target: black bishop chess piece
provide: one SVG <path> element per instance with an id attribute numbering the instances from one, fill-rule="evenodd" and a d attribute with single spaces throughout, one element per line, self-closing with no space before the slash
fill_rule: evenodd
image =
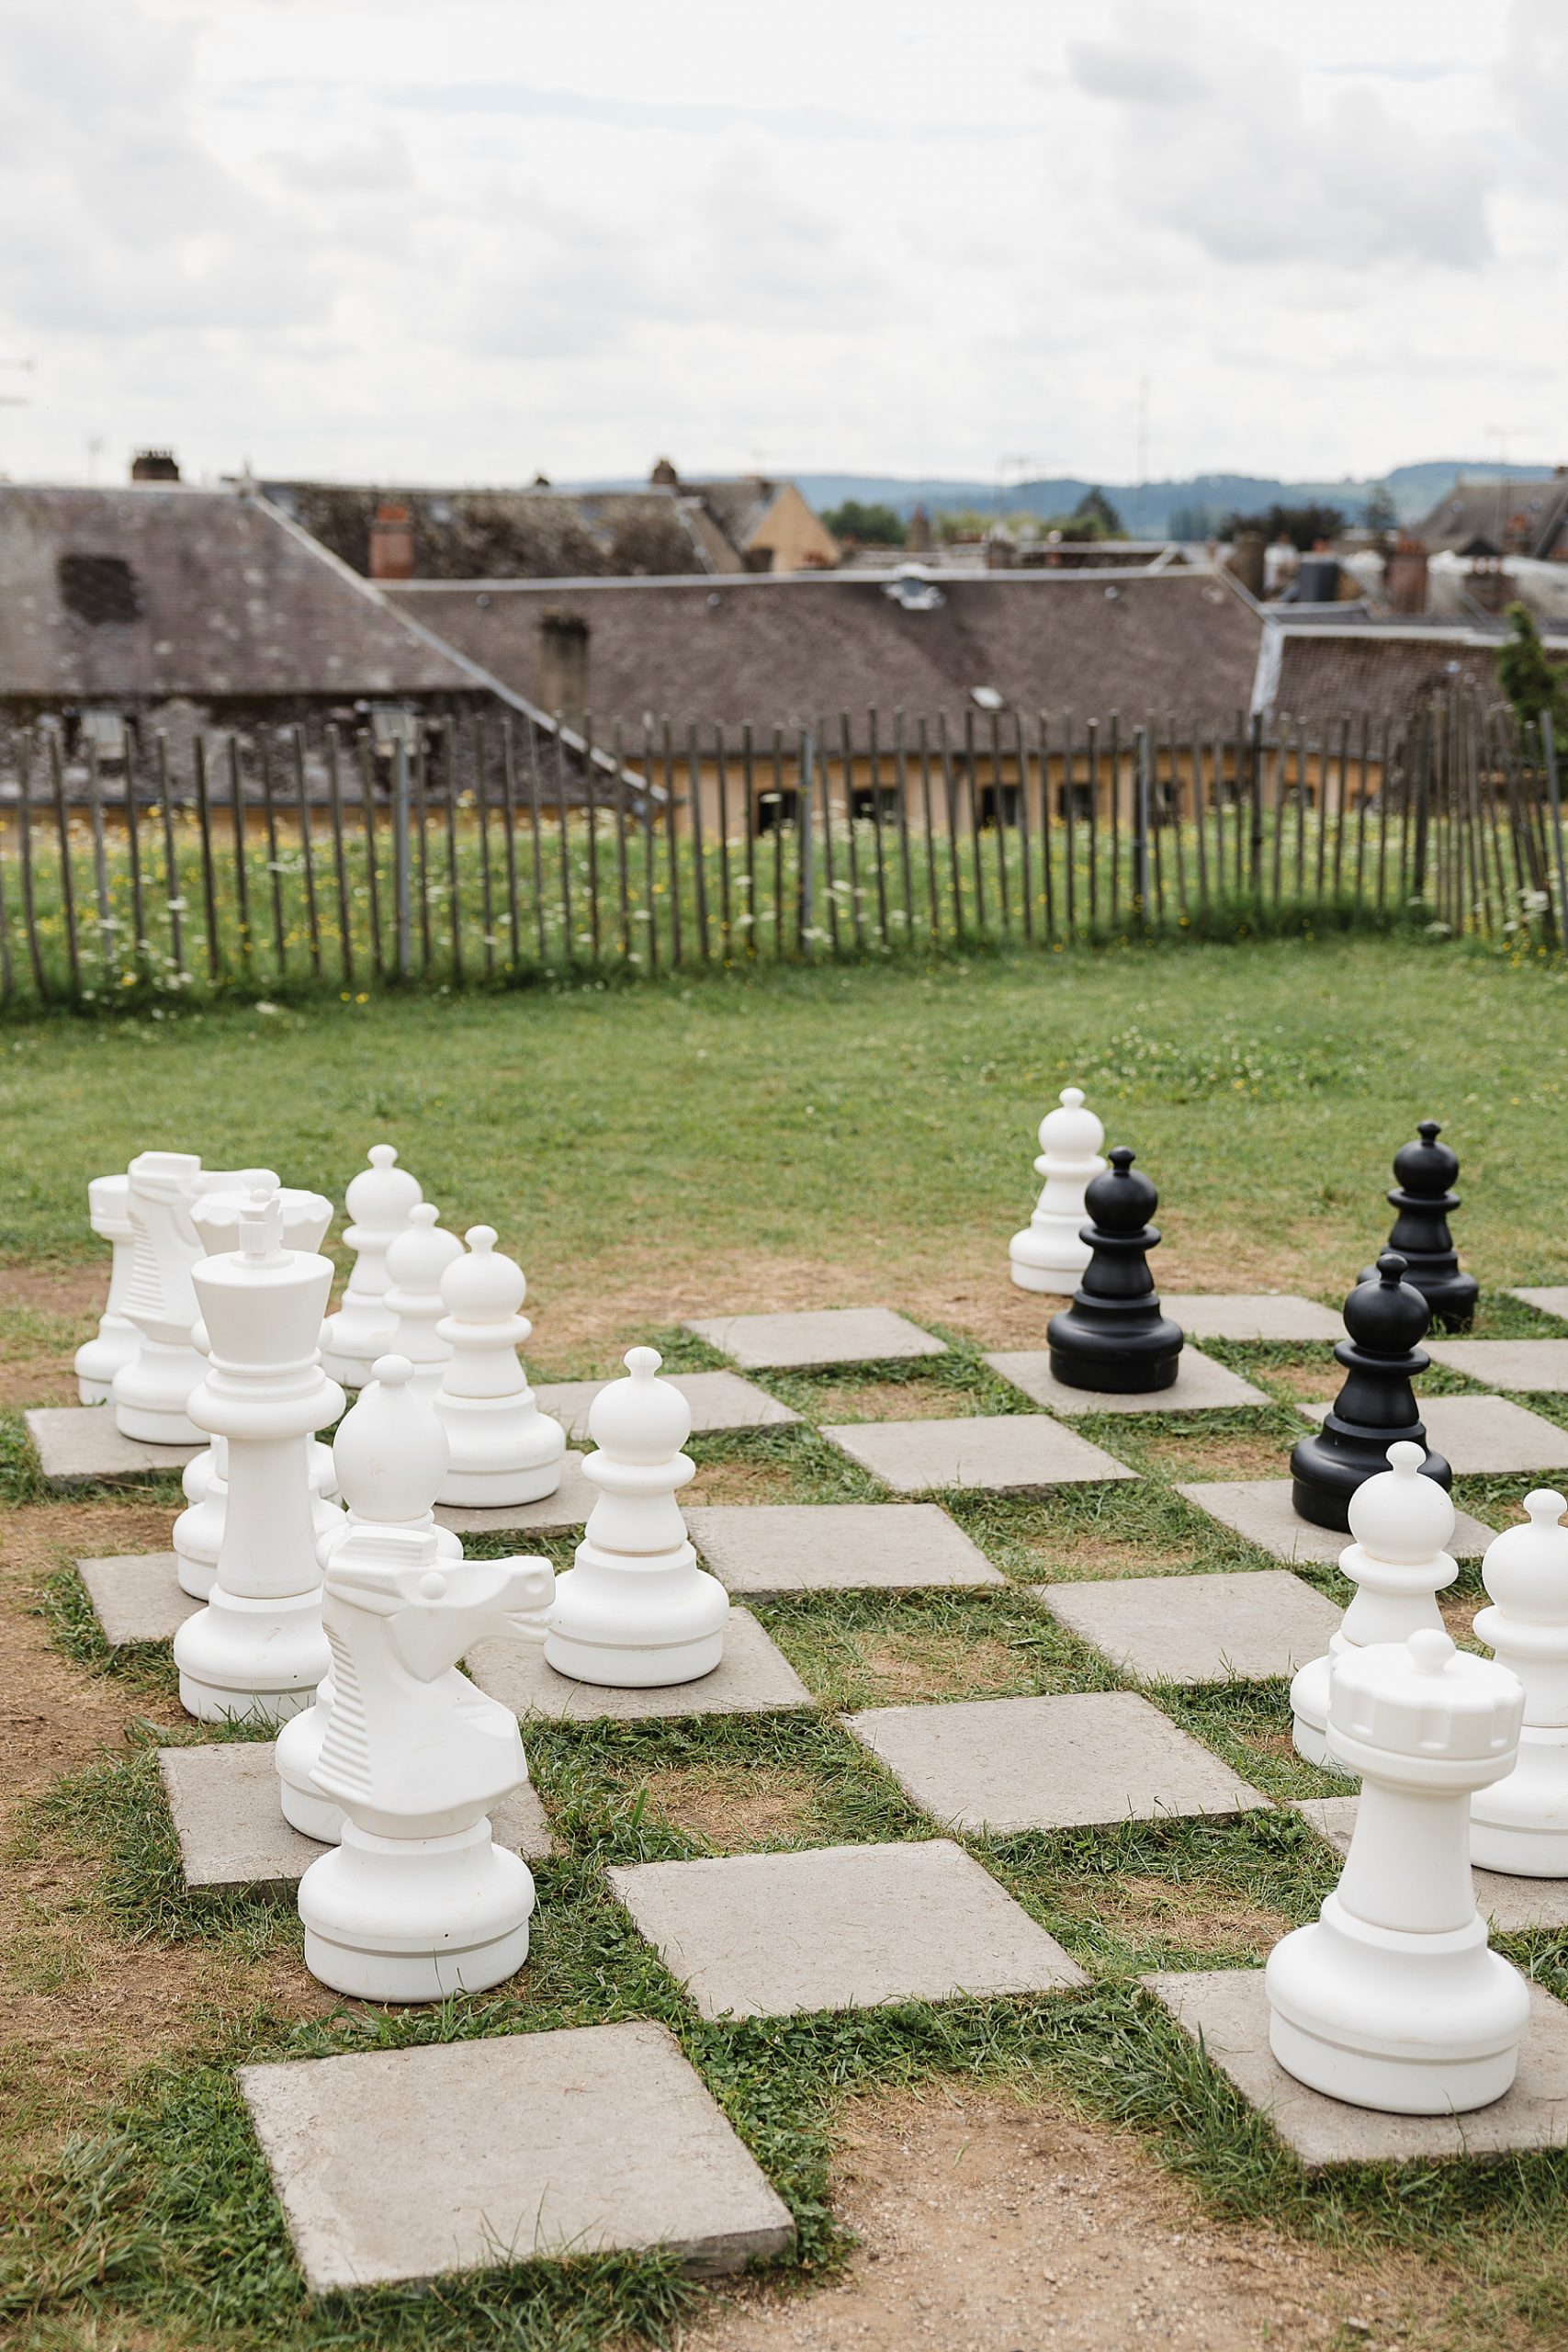
<path id="1" fill-rule="evenodd" d="M 1386 1250 L 1380 1257 L 1371 1280 L 1357 1283 L 1342 1309 L 1349 1338 L 1337 1345 L 1334 1357 L 1348 1375 L 1319 1430 L 1297 1442 L 1291 1456 L 1293 1507 L 1300 1517 L 1326 1529 L 1348 1532 L 1348 1503 L 1360 1484 L 1388 1469 L 1388 1448 L 1397 1442 L 1415 1442 L 1424 1451 L 1421 1473 L 1448 1489 L 1453 1481 L 1450 1463 L 1429 1449 L 1411 1383 L 1431 1362 L 1420 1344 L 1431 1320 L 1425 1298 L 1405 1280 L 1406 1261 L 1400 1253 Z"/>
<path id="2" fill-rule="evenodd" d="M 1087 1185 L 1084 1202 L 1090 1222 L 1079 1230 L 1093 1252 L 1070 1306 L 1052 1318 L 1048 1328 L 1050 1363 L 1055 1378 L 1075 1388 L 1128 1394 L 1153 1393 L 1170 1387 L 1176 1380 L 1184 1336 L 1179 1325 L 1164 1315 L 1145 1258 L 1161 1238 L 1149 1220 L 1158 1203 L 1157 1191 L 1146 1177 L 1134 1172 L 1134 1153 L 1124 1146 L 1109 1152 L 1110 1167 Z"/>
<path id="3" fill-rule="evenodd" d="M 1475 1277 L 1461 1272 L 1447 1219 L 1461 1204 L 1452 1186 L 1459 1172 L 1459 1159 L 1450 1148 L 1437 1141 L 1442 1129 L 1437 1121 L 1420 1121 L 1417 1139 L 1402 1148 L 1393 1162 L 1397 1185 L 1385 1195 L 1397 1213 L 1386 1247 L 1407 1259 L 1406 1281 L 1426 1297 L 1434 1320 L 1451 1329 L 1467 1329 L 1472 1322 L 1479 1289 Z M 1375 1280 L 1376 1267 L 1363 1269 L 1361 1282 Z"/>

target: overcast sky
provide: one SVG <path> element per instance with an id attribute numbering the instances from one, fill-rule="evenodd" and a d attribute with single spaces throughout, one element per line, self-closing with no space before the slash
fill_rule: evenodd
<path id="1" fill-rule="evenodd" d="M 0 0 L 0 469 L 17 478 L 120 481 L 134 445 L 170 444 L 193 477 L 231 469 L 452 482 L 640 474 L 663 452 L 689 471 L 844 469 L 923 476 L 1032 471 L 1134 479 L 1144 377 L 1151 476 L 1218 469 L 1331 478 L 1444 455 L 1568 458 L 1561 258 L 1568 239 L 1568 4 L 1544 0 L 1317 0 L 1296 9 L 1235 0 Z"/>

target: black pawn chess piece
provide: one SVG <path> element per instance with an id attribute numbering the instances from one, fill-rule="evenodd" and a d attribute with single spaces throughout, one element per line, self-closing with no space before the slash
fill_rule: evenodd
<path id="1" fill-rule="evenodd" d="M 1170 1387 L 1176 1380 L 1183 1339 L 1181 1329 L 1163 1313 L 1145 1258 L 1161 1238 L 1149 1220 L 1158 1203 L 1156 1189 L 1145 1176 L 1133 1173 L 1134 1151 L 1121 1146 L 1109 1152 L 1111 1167 L 1088 1184 L 1084 1200 L 1090 1222 L 1079 1230 L 1093 1252 L 1070 1306 L 1052 1318 L 1048 1328 L 1051 1369 L 1058 1380 L 1075 1388 L 1129 1394 L 1153 1393 Z"/>
<path id="2" fill-rule="evenodd" d="M 1348 1503 L 1361 1482 L 1388 1469 L 1388 1448 L 1396 1442 L 1413 1442 L 1426 1451 L 1421 1473 L 1449 1489 L 1453 1476 L 1448 1461 L 1429 1450 L 1411 1384 L 1430 1363 L 1419 1342 L 1428 1329 L 1429 1313 L 1424 1297 L 1404 1279 L 1406 1261 L 1391 1250 L 1381 1254 L 1371 1280 L 1358 1284 L 1346 1300 L 1343 1313 L 1349 1338 L 1337 1345 L 1334 1357 L 1348 1375 L 1319 1430 L 1297 1442 L 1291 1456 L 1293 1507 L 1300 1517 L 1327 1529 L 1348 1532 Z"/>
<path id="3" fill-rule="evenodd" d="M 1402 1148 L 1393 1164 L 1398 1185 L 1385 1195 L 1397 1213 L 1387 1246 L 1407 1259 L 1407 1283 L 1423 1293 L 1435 1320 L 1454 1330 L 1470 1328 L 1480 1289 L 1475 1277 L 1461 1272 L 1447 1219 L 1461 1204 L 1451 1188 L 1459 1171 L 1459 1159 L 1449 1147 L 1438 1143 L 1439 1123 L 1429 1120 L 1419 1122 L 1419 1139 Z M 1376 1279 L 1376 1267 L 1363 1269 L 1361 1282 Z"/>

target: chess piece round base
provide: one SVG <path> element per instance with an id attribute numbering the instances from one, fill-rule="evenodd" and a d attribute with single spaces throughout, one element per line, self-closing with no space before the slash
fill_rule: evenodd
<path id="1" fill-rule="evenodd" d="M 73 1362 L 80 1403 L 85 1406 L 108 1402 L 117 1374 L 132 1362 L 141 1351 L 141 1339 L 134 1325 L 120 1314 L 107 1313 L 100 1319 L 98 1333 L 77 1350 Z"/>
<path id="2" fill-rule="evenodd" d="M 1010 1244 L 1010 1273 L 1014 1285 L 1037 1294 L 1071 1295 L 1090 1260 L 1091 1249 L 1079 1238 L 1080 1219 L 1061 1219 L 1061 1232 L 1043 1231 L 1034 1224 L 1015 1235 Z"/>
<path id="3" fill-rule="evenodd" d="M 1163 1317 L 1135 1331 L 1086 1333 L 1066 1314 L 1053 1318 L 1048 1329 L 1050 1364 L 1055 1378 L 1072 1387 L 1117 1394 L 1155 1394 L 1175 1385 L 1185 1336 L 1173 1319 Z M 1097 1319 L 1105 1303 L 1096 1302 Z"/>
<path id="4" fill-rule="evenodd" d="M 1470 1856 L 1474 1864 L 1504 1874 L 1544 1878 L 1568 1878 L 1568 1730 L 1546 1731 L 1527 1727 L 1521 1736 L 1517 1766 L 1506 1778 L 1477 1792 L 1471 1802 Z"/>
<path id="5" fill-rule="evenodd" d="M 1318 1921 L 1286 1937 L 1271 1952 L 1266 1969 L 1272 2053 L 1286 2071 L 1307 2086 L 1357 2107 L 1407 2115 L 1462 2113 L 1491 2104 L 1509 2090 L 1517 2070 L 1518 2042 L 1529 2018 L 1529 1991 L 1519 1973 L 1488 1949 L 1486 1926 L 1478 1918 L 1445 1934 L 1416 1936 L 1378 1927 L 1351 1915 L 1335 1894 L 1328 1895 Z"/>
<path id="6" fill-rule="evenodd" d="M 338 1844 L 342 1838 L 344 1820 L 343 1807 L 321 1792 L 311 1776 L 320 1758 L 333 1696 L 330 1677 L 318 1692 L 315 1704 L 295 1714 L 280 1727 L 275 1747 L 275 1762 L 279 1780 L 280 1808 L 286 1820 L 302 1834 L 327 1847 Z"/>
<path id="7" fill-rule="evenodd" d="M 488 1817 L 450 1837 L 413 1840 L 386 1839 L 345 1822 L 342 1842 L 311 1864 L 299 1883 L 299 1907 L 305 1932 L 305 1964 L 321 1982 L 349 1996 L 390 2002 L 441 2000 L 454 1993 L 483 1991 L 513 1975 L 526 1961 L 535 1890 L 531 1873 L 520 1858 L 495 1846 Z"/>
<path id="8" fill-rule="evenodd" d="M 395 1318 L 389 1311 L 367 1316 L 359 1328 L 363 1335 L 363 1348 L 348 1349 L 341 1340 L 321 1351 L 321 1367 L 326 1376 L 346 1389 L 360 1390 L 371 1384 L 373 1362 L 390 1348 L 395 1329 Z M 346 1305 L 333 1320 L 340 1326 L 349 1310 Z"/>
<path id="9" fill-rule="evenodd" d="M 1418 1421 L 1409 1427 L 1364 1434 L 1328 1414 L 1320 1431 L 1301 1439 L 1292 1452 L 1292 1506 L 1299 1518 L 1331 1531 L 1349 1532 L 1349 1503 L 1362 1484 L 1386 1468 L 1389 1445 L 1397 1442 L 1414 1442 L 1425 1448 L 1419 1473 L 1448 1491 L 1452 1486 L 1452 1471 L 1445 1459 L 1425 1446 L 1425 1429 Z"/>
<path id="10" fill-rule="evenodd" d="M 169 1445 L 200 1445 L 207 1434 L 189 1419 L 186 1403 L 206 1372 L 206 1363 L 190 1346 L 175 1347 L 145 1338 L 135 1359 L 123 1366 L 114 1378 L 112 1400 L 116 1424 L 122 1436 L 144 1442 Z"/>
<path id="11" fill-rule="evenodd" d="M 559 1487 L 566 1451 L 565 1432 L 560 1424 L 540 1413 L 530 1394 L 523 1406 L 513 1396 L 491 1398 L 455 1396 L 443 1387 L 435 1404 L 449 1446 L 449 1465 L 437 1495 L 440 1503 L 461 1507 L 504 1507 L 541 1500 L 554 1494 Z"/>
<path id="12" fill-rule="evenodd" d="M 634 1647 L 619 1643 L 577 1640 L 553 1631 L 546 1638 L 544 1652 L 547 1664 L 560 1675 L 598 1687 L 625 1689 L 664 1688 L 697 1680 L 715 1671 L 723 1658 L 724 1629 L 682 1644 Z M 574 1571 L 558 1579 L 558 1594 Z"/>
<path id="13" fill-rule="evenodd" d="M 190 1597 L 206 1602 L 215 1581 L 226 1516 L 227 1487 L 224 1481 L 209 1478 L 199 1499 L 175 1519 L 172 1538 L 179 1586 Z"/>
<path id="14" fill-rule="evenodd" d="M 1331 1657 L 1325 1655 L 1312 1660 L 1298 1670 L 1291 1684 L 1293 1745 L 1304 1761 L 1343 1776 L 1343 1768 L 1329 1751 L 1326 1734 Z"/>
<path id="15" fill-rule="evenodd" d="M 1433 1320 L 1451 1330 L 1465 1330 L 1472 1325 L 1479 1295 L 1479 1280 L 1438 1259 L 1424 1266 L 1418 1254 L 1406 1252 L 1407 1267 L 1404 1279 L 1426 1297 Z M 1362 1269 L 1357 1280 L 1362 1283 L 1379 1279 L 1376 1264 Z"/>
<path id="16" fill-rule="evenodd" d="M 509 1507 L 545 1499 L 555 1494 L 560 1486 L 564 1444 L 560 1454 L 550 1462 L 533 1469 L 516 1469 L 489 1473 L 447 1474 L 437 1499 L 444 1505 L 467 1508 L 490 1508 Z"/>
<path id="17" fill-rule="evenodd" d="M 329 1672 L 332 1658 L 321 1625 L 321 1587 L 299 1595 L 254 1599 L 229 1593 L 215 1583 L 206 1608 L 179 1626 L 173 1642 L 183 1707 L 199 1721 L 282 1721 L 313 1704 L 317 1688 Z"/>

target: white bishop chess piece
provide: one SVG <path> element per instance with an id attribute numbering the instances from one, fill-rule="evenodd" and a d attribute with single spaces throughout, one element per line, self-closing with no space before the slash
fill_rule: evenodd
<path id="1" fill-rule="evenodd" d="M 333 1272 L 324 1256 L 285 1250 L 276 1191 L 254 1193 L 240 1220 L 238 1250 L 201 1261 L 192 1278 L 211 1348 L 207 1374 L 189 1400 L 197 1425 L 227 1442 L 227 1498 L 221 1546 L 207 1605 L 179 1626 L 173 1645 L 183 1705 L 200 1720 L 283 1718 L 310 1704 L 330 1662 L 321 1622 L 321 1572 L 304 1439 L 343 1412 L 344 1393 L 321 1372 L 316 1340 Z"/>
<path id="2" fill-rule="evenodd" d="M 1524 1723 L 1517 1766 L 1510 1774 L 1478 1792 L 1472 1803 L 1470 1845 L 1472 1861 L 1496 1871 L 1529 1877 L 1568 1877 L 1568 1530 L 1560 1523 L 1568 1505 L 1562 1494 L 1543 1488 L 1526 1497 L 1528 1521 L 1500 1532 L 1484 1553 L 1482 1574 L 1492 1604 L 1476 1614 L 1472 1629 L 1521 1683 L 1525 1692 Z"/>
<path id="3" fill-rule="evenodd" d="M 133 1236 L 129 1213 L 129 1178 L 124 1172 L 94 1178 L 88 1183 L 89 1221 L 93 1233 L 110 1243 L 112 1253 L 108 1293 L 96 1335 L 76 1351 L 74 1366 L 81 1405 L 107 1402 L 117 1372 L 133 1360 L 140 1349 L 140 1335 L 125 1311 L 133 1254 Z"/>
<path id="4" fill-rule="evenodd" d="M 335 1469 L 349 1506 L 318 1539 L 317 1553 L 323 1573 L 334 1548 L 356 1529 L 387 1525 L 434 1537 L 442 1566 L 463 1561 L 459 1536 L 435 1525 L 432 1507 L 446 1459 L 443 1433 L 430 1404 L 409 1385 L 412 1368 L 404 1357 L 378 1358 L 355 1404 L 340 1423 L 332 1449 Z M 316 1691 L 314 1705 L 292 1716 L 280 1729 L 275 1749 L 283 1815 L 296 1829 L 323 1844 L 342 1838 L 343 1808 L 321 1792 L 314 1779 L 336 1693 L 330 1669 Z"/>
<path id="5" fill-rule="evenodd" d="M 1086 1105 L 1082 1089 L 1068 1086 L 1060 1092 L 1059 1107 L 1043 1117 L 1038 1131 L 1041 1152 L 1034 1161 L 1035 1172 L 1046 1180 L 1028 1227 L 1014 1236 L 1010 1245 L 1011 1279 L 1016 1285 L 1036 1293 L 1070 1294 L 1091 1259 L 1090 1246 L 1080 1238 L 1087 1217 L 1085 1186 L 1105 1170 L 1103 1124 Z"/>
<path id="6" fill-rule="evenodd" d="M 1339 1569 L 1357 1589 L 1325 1655 L 1300 1668 L 1291 1685 L 1295 1749 L 1309 1762 L 1336 1769 L 1326 1743 L 1331 1672 L 1340 1658 L 1355 1648 L 1405 1640 L 1418 1630 L 1444 1630 L 1436 1595 L 1458 1576 L 1457 1563 L 1445 1548 L 1454 1534 L 1455 1510 L 1446 1489 L 1420 1474 L 1425 1450 L 1412 1442 L 1397 1442 L 1387 1449 L 1390 1470 L 1365 1480 L 1351 1498 L 1348 1512 L 1354 1542 L 1339 1555 Z"/>
<path id="7" fill-rule="evenodd" d="M 630 1377 L 607 1384 L 592 1401 L 588 1426 L 597 1450 L 583 1464 L 583 1475 L 600 1489 L 571 1568 L 558 1579 L 545 1652 L 547 1663 L 564 1676 L 603 1687 L 632 1689 L 682 1684 L 709 1674 L 720 1664 L 729 1602 L 722 1586 L 698 1566 L 675 1495 L 694 1476 L 694 1465 L 682 1450 L 691 1430 L 691 1406 L 677 1388 L 656 1378 L 662 1358 L 650 1347 L 636 1347 L 624 1358 Z"/>
<path id="8" fill-rule="evenodd" d="M 132 1231 L 132 1261 L 124 1309 L 140 1335 L 138 1352 L 115 1373 L 111 1394 L 117 1427 L 124 1436 L 159 1444 L 199 1444 L 202 1433 L 186 1414 L 186 1401 L 205 1369 L 190 1338 L 198 1311 L 191 1280 L 192 1269 L 204 1252 L 189 1212 L 200 1193 L 277 1182 L 270 1170 L 205 1171 L 197 1155 L 152 1150 L 139 1155 L 129 1164 L 127 1206 Z"/>
<path id="9" fill-rule="evenodd" d="M 434 1402 L 449 1447 L 449 1465 L 436 1498 L 444 1504 L 468 1507 L 513 1506 L 545 1498 L 558 1488 L 567 1440 L 560 1425 L 540 1412 L 517 1351 L 533 1328 L 519 1311 L 526 1293 L 525 1276 L 514 1261 L 495 1250 L 495 1228 L 477 1225 L 467 1231 L 468 1254 L 452 1261 L 440 1279 L 440 1297 L 446 1311 L 435 1330 L 450 1351 Z"/>
<path id="10" fill-rule="evenodd" d="M 340 1306 L 324 1323 L 321 1341 L 323 1371 L 345 1388 L 357 1389 L 369 1381 L 373 1362 L 389 1345 L 397 1319 L 385 1302 L 389 1281 L 386 1257 L 391 1242 L 405 1229 L 410 1211 L 423 1199 L 421 1185 L 410 1172 L 396 1166 L 398 1151 L 383 1142 L 369 1148 L 367 1168 L 352 1179 L 345 1192 L 345 1206 L 351 1220 L 343 1238 L 357 1253 Z"/>
<path id="11" fill-rule="evenodd" d="M 1493 1661 L 1459 1652 L 1444 1631 L 1427 1628 L 1403 1642 L 1346 1651 L 1335 1664 L 1330 1694 L 1329 1747 L 1343 1769 L 1363 1779 L 1351 1845 L 1337 1888 L 1325 1899 L 1318 1920 L 1290 1934 L 1272 1951 L 1265 1971 L 1273 2056 L 1297 2081 L 1352 2105 L 1401 2115 L 1462 2113 L 1493 2103 L 1511 2087 L 1529 2010 L 1529 1988 L 1519 1972 L 1488 1947 L 1487 1927 L 1477 1912 L 1469 1853 L 1470 1799 L 1510 1773 L 1517 1757 L 1525 1696 L 1516 1678 Z"/>
<path id="12" fill-rule="evenodd" d="M 391 1333 L 378 1352 L 394 1352 L 407 1357 L 412 1365 L 414 1383 L 425 1396 L 433 1399 L 441 1384 L 451 1345 L 438 1329 L 446 1317 L 440 1285 L 447 1269 L 464 1254 L 461 1240 L 437 1224 L 439 1211 L 434 1204 L 422 1201 L 410 1210 L 405 1227 L 387 1250 L 387 1269 L 389 1280 L 384 1301 L 393 1318 Z"/>

